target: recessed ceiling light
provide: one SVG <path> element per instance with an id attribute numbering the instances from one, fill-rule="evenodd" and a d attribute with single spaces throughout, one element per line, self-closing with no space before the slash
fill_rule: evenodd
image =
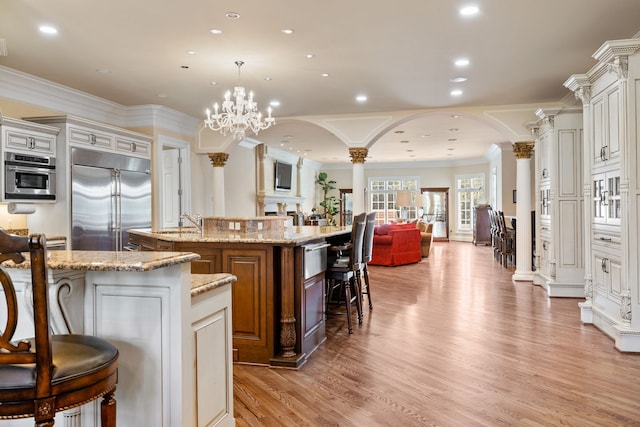
<path id="1" fill-rule="evenodd" d="M 39 27 L 39 31 L 45 34 L 54 35 L 52 34 L 57 34 L 58 30 L 54 27 L 46 25 L 43 25 Z"/>
<path id="2" fill-rule="evenodd" d="M 451 142 L 455 142 L 458 140 L 455 138 L 449 138 L 448 141 Z"/>
<path id="3" fill-rule="evenodd" d="M 460 116 L 456 114 L 452 114 L 451 116 L 450 114 L 450 118 L 455 119 L 459 118 Z"/>
<path id="4" fill-rule="evenodd" d="M 408 149 L 404 151 L 408 152 L 412 152 L 415 150 L 411 149 Z"/>
<path id="5" fill-rule="evenodd" d="M 305 58 L 310 59 L 314 58 L 315 55 L 311 53 L 307 53 L 309 54 L 305 54 Z"/>
<path id="6" fill-rule="evenodd" d="M 160 93 L 156 95 L 158 96 L 156 97 L 163 98 L 168 98 L 168 94 L 164 93 Z"/>
<path id="7" fill-rule="evenodd" d="M 394 132 L 394 133 L 398 134 L 402 134 L 406 131 L 402 130 L 397 130 L 395 131 Z"/>
<path id="8" fill-rule="evenodd" d="M 463 94 L 462 90 L 457 89 L 450 91 L 451 96 L 461 96 Z"/>
<path id="9" fill-rule="evenodd" d="M 219 84 L 215 81 L 212 81 L 211 80 L 210 85 L 216 85 Z"/>
<path id="10" fill-rule="evenodd" d="M 468 5 L 463 7 L 462 7 L 459 12 L 461 16 L 471 16 L 475 15 L 479 13 L 479 7 L 475 5 Z"/>
<path id="11" fill-rule="evenodd" d="M 189 69 L 189 66 L 185 65 L 183 65 L 179 68 L 185 69 Z"/>
<path id="12" fill-rule="evenodd" d="M 465 58 L 461 58 L 454 61 L 455 65 L 459 67 L 464 67 L 469 65 L 470 63 L 471 62 L 467 59 Z"/>
<path id="13" fill-rule="evenodd" d="M 97 72 L 101 74 L 110 74 L 111 72 L 111 70 L 107 69 L 96 69 L 96 73 Z"/>
<path id="14" fill-rule="evenodd" d="M 196 52 L 192 50 L 189 50 L 185 52 L 187 53 L 185 54 L 190 55 L 196 55 Z"/>
<path id="15" fill-rule="evenodd" d="M 213 28 L 215 29 L 210 29 L 209 32 L 214 35 L 220 35 L 222 34 L 222 30 L 218 29 Z"/>
<path id="16" fill-rule="evenodd" d="M 446 150 L 450 151 L 454 151 L 454 148 L 449 148 Z"/>
<path id="17" fill-rule="evenodd" d="M 265 81 L 271 81 L 272 79 L 272 78 L 267 76 L 267 77 L 264 78 Z"/>
<path id="18" fill-rule="evenodd" d="M 322 73 L 321 76 L 324 77 L 329 77 L 329 74 L 327 73 Z"/>
<path id="19" fill-rule="evenodd" d="M 282 29 L 281 31 L 283 34 L 290 35 L 294 33 L 294 30 L 290 29 Z"/>
<path id="20" fill-rule="evenodd" d="M 458 78 L 453 78 L 449 80 L 450 82 L 457 83 L 464 82 L 468 80 L 467 78 L 463 77 L 456 77 Z"/>
<path id="21" fill-rule="evenodd" d="M 227 18 L 232 19 L 236 19 L 240 18 L 240 14 L 236 12 L 227 12 L 226 15 Z"/>
<path id="22" fill-rule="evenodd" d="M 406 144 L 410 142 L 409 140 L 401 140 L 400 143 L 402 144 Z"/>
<path id="23" fill-rule="evenodd" d="M 421 135 L 422 138 L 426 138 L 432 136 L 429 134 L 425 134 Z"/>
<path id="24" fill-rule="evenodd" d="M 274 100 L 270 102 L 270 106 L 275 107 L 279 107 L 280 105 L 280 101 Z"/>
<path id="25" fill-rule="evenodd" d="M 460 130 L 457 128 L 450 128 L 449 131 L 452 132 L 456 132 Z"/>
<path id="26" fill-rule="evenodd" d="M 287 134 L 288 135 L 283 135 L 283 138 L 288 139 L 292 139 L 293 137 L 293 135 Z"/>
<path id="27" fill-rule="evenodd" d="M 355 99 L 359 102 L 363 102 L 367 101 L 367 96 L 365 95 L 357 95 Z"/>

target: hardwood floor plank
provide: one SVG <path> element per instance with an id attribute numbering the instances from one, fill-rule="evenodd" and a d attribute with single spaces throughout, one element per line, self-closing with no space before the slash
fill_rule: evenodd
<path id="1" fill-rule="evenodd" d="M 395 267 L 369 266 L 374 310 L 365 310 L 364 324 L 355 326 L 353 335 L 347 335 L 345 316 L 330 316 L 327 322 L 328 338 L 298 371 L 234 364 L 234 401 L 237 426 L 640 426 L 640 355 L 621 353 L 614 349 L 612 340 L 592 326 L 580 323 L 579 299 L 559 298 L 550 299 L 542 289 L 529 283 L 512 283 L 513 269 L 507 270 L 494 260 L 491 248 L 456 242 L 435 242 L 430 256 L 418 264 Z"/>

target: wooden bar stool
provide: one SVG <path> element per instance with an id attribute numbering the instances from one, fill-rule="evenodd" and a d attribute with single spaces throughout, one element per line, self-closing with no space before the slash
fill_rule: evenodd
<path id="1" fill-rule="evenodd" d="M 53 426 L 56 412 L 73 408 L 102 397 L 101 410 L 101 426 L 106 427 L 116 427 L 116 405 L 114 394 L 116 387 L 119 352 L 117 348 L 106 340 L 92 336 L 72 334 L 64 335 L 52 335 L 49 320 L 46 243 L 44 235 L 34 235 L 29 238 L 10 235 L 0 229 L 0 263 L 10 260 L 19 265 L 26 259 L 21 253 L 30 251 L 31 276 L 32 282 L 34 338 L 14 342 L 14 335 L 17 325 L 19 313 L 15 288 L 10 277 L 4 269 L 0 266 L 0 279 L 6 304 L 7 322 L 0 337 L 0 419 L 35 418 L 35 426 L 44 427 Z"/>

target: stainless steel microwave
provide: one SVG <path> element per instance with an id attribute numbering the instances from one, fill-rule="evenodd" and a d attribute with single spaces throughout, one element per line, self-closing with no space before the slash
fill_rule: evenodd
<path id="1" fill-rule="evenodd" d="M 47 201 L 55 201 L 56 195 L 56 173 L 55 158 L 28 154 L 10 152 L 6 152 L 5 157 L 4 180 L 4 199 L 8 201 L 17 200 L 27 200 L 34 201 L 38 200 Z"/>

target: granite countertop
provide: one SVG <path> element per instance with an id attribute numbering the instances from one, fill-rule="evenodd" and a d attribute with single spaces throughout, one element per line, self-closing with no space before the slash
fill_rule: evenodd
<path id="1" fill-rule="evenodd" d="M 188 252 L 152 252 L 142 251 L 138 252 L 124 251 L 81 251 L 60 250 L 56 251 L 48 251 L 48 268 L 58 270 L 105 271 L 149 271 L 178 264 L 189 262 L 201 257 L 197 254 Z M 29 254 L 25 253 L 26 260 L 22 263 L 17 265 L 10 261 L 6 261 L 1 265 L 6 268 L 12 268 L 25 269 L 30 268 Z"/>
<path id="2" fill-rule="evenodd" d="M 351 232 L 351 226 L 292 226 L 282 230 L 242 233 L 231 231 L 206 231 L 200 234 L 192 227 L 157 229 L 132 229 L 127 231 L 131 234 L 155 238 L 160 240 L 176 242 L 203 242 L 226 243 L 261 243 L 293 245 L 344 234 Z"/>
<path id="3" fill-rule="evenodd" d="M 229 273 L 215 273 L 213 274 L 191 274 L 191 296 L 193 297 L 199 295 L 217 288 L 237 281 L 237 277 Z"/>

